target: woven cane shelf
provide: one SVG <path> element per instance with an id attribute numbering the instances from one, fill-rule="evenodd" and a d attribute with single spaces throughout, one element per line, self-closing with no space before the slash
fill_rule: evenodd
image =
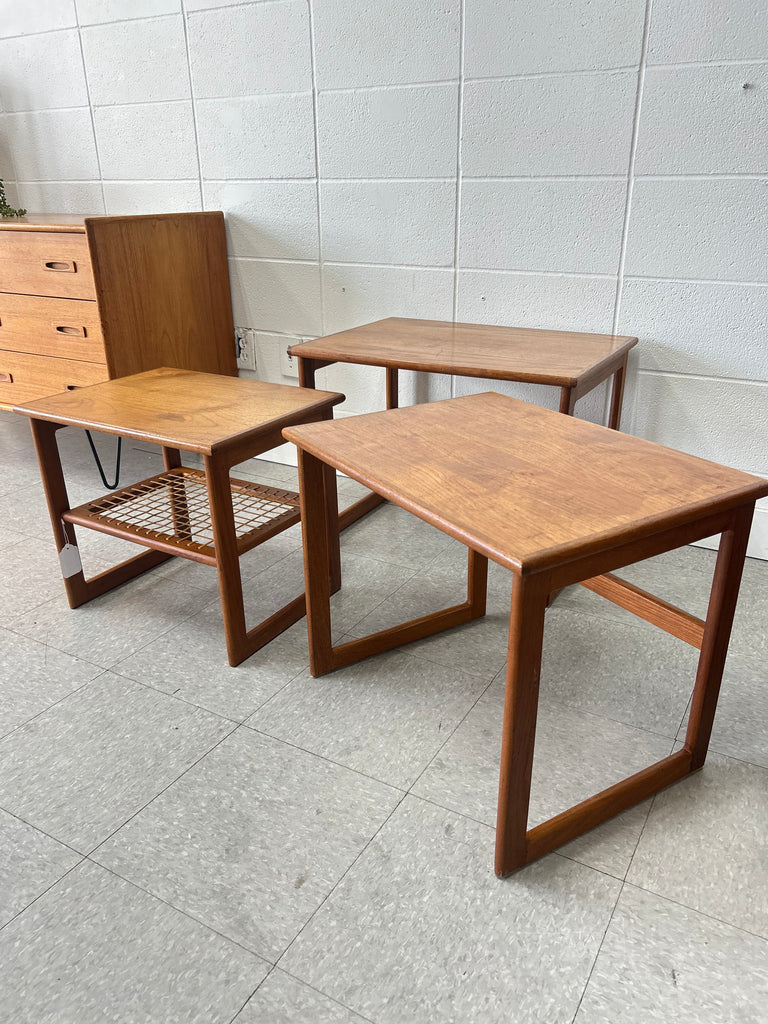
<path id="1" fill-rule="evenodd" d="M 182 467 L 168 471 L 86 503 L 65 513 L 63 517 L 66 521 L 214 565 L 216 556 L 205 473 L 197 469 Z M 300 521 L 299 494 L 247 481 L 232 479 L 230 483 L 238 550 L 240 554 Z"/>

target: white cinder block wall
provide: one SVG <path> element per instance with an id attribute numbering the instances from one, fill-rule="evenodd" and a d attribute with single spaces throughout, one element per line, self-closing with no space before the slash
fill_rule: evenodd
<path id="1" fill-rule="evenodd" d="M 0 0 L 0 176 L 7 180 L 9 199 L 38 212 L 123 213 L 222 208 L 228 216 L 235 322 L 258 330 L 258 375 L 278 381 L 285 337 L 313 337 L 391 314 L 639 334 L 625 406 L 624 428 L 656 441 L 768 476 L 768 14 L 760 0 L 303 0 Z M 347 411 L 365 411 L 383 404 L 380 373 L 339 366 L 325 371 L 320 384 L 349 392 Z M 435 398 L 488 386 L 480 381 L 410 381 L 408 398 Z M 758 513 L 751 551 L 768 558 L 768 504 Z M 603 390 L 583 401 L 581 415 L 602 419 L 607 396 Z M 509 390 L 551 404 L 553 400 L 532 387 Z"/>

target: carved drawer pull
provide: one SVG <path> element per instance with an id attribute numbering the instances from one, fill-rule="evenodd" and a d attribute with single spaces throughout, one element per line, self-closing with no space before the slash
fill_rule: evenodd
<path id="1" fill-rule="evenodd" d="M 64 335 L 83 338 L 87 337 L 87 332 L 85 326 L 79 326 L 61 325 L 53 324 L 54 328 L 57 333 Z"/>
<path id="2" fill-rule="evenodd" d="M 76 265 L 74 261 L 59 261 L 52 260 L 43 262 L 43 268 L 47 271 L 71 273 L 76 273 Z"/>
<path id="3" fill-rule="evenodd" d="M 13 383 L 13 377 L 11 373 L 0 372 L 0 382 Z"/>

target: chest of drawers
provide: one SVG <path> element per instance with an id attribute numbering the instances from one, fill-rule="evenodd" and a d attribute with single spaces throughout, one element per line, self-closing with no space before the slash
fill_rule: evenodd
<path id="1" fill-rule="evenodd" d="M 27 217 L 20 220 L 0 220 L 0 408 L 10 409 L 16 403 L 164 365 L 233 376 L 237 374 L 224 222 L 221 212 L 117 217 Z"/>

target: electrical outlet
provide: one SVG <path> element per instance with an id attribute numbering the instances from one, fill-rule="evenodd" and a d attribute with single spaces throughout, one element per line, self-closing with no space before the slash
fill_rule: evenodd
<path id="1" fill-rule="evenodd" d="M 235 327 L 235 343 L 238 369 L 242 369 L 256 371 L 254 333 L 251 328 Z"/>
<path id="2" fill-rule="evenodd" d="M 294 342 L 288 344 L 283 344 L 281 351 L 280 367 L 282 376 L 298 379 L 298 371 L 297 360 L 290 354 L 289 349 Z"/>

